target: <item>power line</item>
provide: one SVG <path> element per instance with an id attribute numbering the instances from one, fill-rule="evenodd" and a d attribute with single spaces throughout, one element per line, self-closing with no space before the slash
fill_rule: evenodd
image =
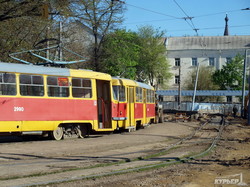
<path id="1" fill-rule="evenodd" d="M 189 24 L 189 25 L 196 33 L 198 36 L 198 30 L 200 30 L 196 28 L 192 20 L 194 17 L 192 17 L 188 16 L 188 15 L 184 10 L 176 1 L 177 0 L 173 0 L 175 3 L 181 10 L 181 11 L 187 16 L 182 18 Z M 190 20 L 191 24 L 187 21 L 188 20 Z"/>
<path id="2" fill-rule="evenodd" d="M 198 18 L 203 17 L 212 16 L 222 14 L 224 14 L 232 12 L 238 12 L 246 9 L 238 9 L 236 10 L 230 10 L 222 12 L 214 13 L 207 14 L 194 16 L 194 18 Z"/>
<path id="3" fill-rule="evenodd" d="M 170 15 L 159 12 L 152 10 L 147 9 L 142 7 L 137 6 L 126 3 L 126 5 L 134 7 L 145 11 L 151 12 L 157 14 L 162 15 L 176 19 L 182 19 L 182 18 Z"/>
<path id="4" fill-rule="evenodd" d="M 144 23 L 157 22 L 164 22 L 162 21 L 166 22 L 164 21 L 177 20 L 173 18 L 174 19 L 166 19 L 152 20 L 144 21 L 134 22 L 130 22 L 125 24 L 137 24 Z"/>
<path id="5" fill-rule="evenodd" d="M 178 17 L 171 15 L 166 14 L 152 10 L 137 6 L 129 4 L 123 1 L 121 2 L 129 6 L 146 11 L 161 15 L 173 18 L 171 19 L 154 20 L 148 21 L 139 22 L 129 23 L 126 24 L 133 24 L 144 23 L 160 21 L 168 21 L 178 19 L 184 19 L 188 24 L 196 33 L 198 36 L 198 30 L 202 30 L 197 28 L 196 28 L 192 20 L 195 18 L 205 17 L 210 16 L 221 14 L 223 14 L 231 12 L 237 12 L 245 10 L 249 10 L 250 9 L 249 7 L 247 8 L 234 10 L 230 10 L 222 12 L 214 13 L 207 14 L 194 16 L 190 17 L 184 10 L 176 1 L 177 0 L 173 0 L 186 16 L 187 17 Z M 190 20 L 190 23 L 187 21 Z"/>
<path id="6" fill-rule="evenodd" d="M 209 27 L 207 28 L 199 28 L 199 30 L 213 30 L 214 28 L 214 30 L 218 29 L 222 29 L 225 27 Z M 230 26 L 230 28 L 241 27 L 250 27 L 250 25 L 236 25 L 234 26 Z M 188 29 L 177 29 L 175 30 L 167 30 L 170 31 L 188 31 Z"/>

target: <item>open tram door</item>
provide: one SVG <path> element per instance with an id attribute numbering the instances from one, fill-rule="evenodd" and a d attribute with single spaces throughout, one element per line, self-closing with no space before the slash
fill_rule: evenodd
<path id="1" fill-rule="evenodd" d="M 98 115 L 98 128 L 101 129 L 108 129 L 112 128 L 111 117 L 111 92 L 110 81 L 100 80 L 96 80 L 97 90 L 97 97 Z"/>

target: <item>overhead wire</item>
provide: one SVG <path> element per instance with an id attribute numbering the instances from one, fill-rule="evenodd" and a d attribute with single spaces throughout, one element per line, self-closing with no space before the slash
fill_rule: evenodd
<path id="1" fill-rule="evenodd" d="M 228 10 L 228 11 L 213 13 L 201 15 L 193 16 L 192 17 L 187 14 L 184 10 L 176 1 L 177 0 L 173 0 L 181 10 L 186 16 L 187 17 L 179 17 L 171 15 L 166 14 L 152 10 L 137 6 L 129 4 L 123 1 L 122 3 L 123 3 L 129 6 L 134 7 L 138 9 L 139 9 L 150 12 L 160 15 L 167 16 L 167 17 L 171 17 L 172 19 L 153 20 L 152 20 L 140 22 L 126 23 L 129 24 L 133 24 L 144 23 L 160 21 L 168 21 L 172 20 L 179 19 L 179 20 L 184 19 L 188 24 L 196 33 L 198 36 L 198 30 L 212 29 L 216 29 L 216 27 L 208 28 L 196 28 L 192 20 L 195 18 L 205 17 L 210 16 L 221 14 L 223 14 L 231 12 L 238 12 L 244 10 L 248 10 L 250 9 L 249 7 L 244 9 Z M 243 27 L 241 26 L 229 26 L 232 27 Z M 190 20 L 190 24 L 188 21 L 186 20 Z M 249 25 L 244 25 L 247 26 Z M 222 27 L 217 27 L 220 28 Z"/>
<path id="2" fill-rule="evenodd" d="M 201 28 L 198 30 L 209 30 L 218 29 L 222 29 L 225 27 L 209 27 L 207 28 Z M 230 26 L 230 28 L 239 27 L 250 27 L 250 25 L 233 25 L 235 26 Z M 189 31 L 186 29 L 177 29 L 175 30 L 167 30 L 170 31 Z"/>
<path id="3" fill-rule="evenodd" d="M 181 11 L 187 16 L 183 18 L 189 25 L 196 33 L 198 36 L 198 30 L 195 26 L 192 20 L 194 17 L 190 17 L 178 3 L 176 0 L 173 0 L 174 2 L 181 10 Z M 187 21 L 188 20 L 190 20 L 191 24 Z"/>
<path id="4" fill-rule="evenodd" d="M 182 18 L 170 15 L 159 12 L 152 10 L 147 9 L 142 7 L 137 6 L 126 3 L 126 5 L 128 5 L 136 8 L 150 12 L 157 14 L 162 15 L 176 19 L 182 19 Z"/>

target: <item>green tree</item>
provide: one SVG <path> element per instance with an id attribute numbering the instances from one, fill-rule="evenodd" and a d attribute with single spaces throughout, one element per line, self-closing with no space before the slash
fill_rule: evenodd
<path id="1" fill-rule="evenodd" d="M 106 38 L 103 44 L 102 56 L 101 57 L 102 71 L 110 74 L 113 76 L 120 76 L 131 79 L 135 79 L 136 77 L 136 66 L 138 63 L 139 56 L 141 47 L 137 44 L 139 44 L 139 39 L 137 34 L 133 32 L 127 32 L 124 30 L 118 30 L 106 36 Z"/>
<path id="2" fill-rule="evenodd" d="M 166 57 L 166 48 L 164 44 L 164 32 L 157 29 L 155 29 L 151 26 L 145 26 L 139 28 L 138 33 L 140 40 L 140 44 L 141 48 L 139 60 L 137 67 L 137 80 L 143 81 L 144 82 L 148 82 L 157 89 L 160 85 L 163 87 L 167 85 L 168 80 L 171 78 L 170 67 Z"/>
<path id="3" fill-rule="evenodd" d="M 119 30 L 107 36 L 103 46 L 102 63 L 102 70 L 113 75 L 120 76 L 132 79 L 143 82 L 148 82 L 157 89 L 161 84 L 162 88 L 167 82 L 171 76 L 170 67 L 166 58 L 166 49 L 164 43 L 163 32 L 156 30 L 150 26 L 145 27 L 141 27 L 137 33 L 131 32 L 132 31 Z M 157 81 L 161 79 L 161 82 Z"/>
<path id="4" fill-rule="evenodd" d="M 214 72 L 214 68 L 205 66 L 200 66 L 199 68 L 197 84 L 197 90 L 218 90 L 219 88 L 219 86 L 214 83 L 212 77 L 212 76 Z M 184 86 L 183 88 L 187 90 L 194 90 L 195 83 L 196 79 L 197 69 L 193 69 L 189 74 L 187 78 L 185 79 Z M 216 97 L 200 96 L 198 96 L 197 98 L 196 96 L 196 101 L 201 102 L 214 100 L 218 100 L 220 98 Z"/>
<path id="5" fill-rule="evenodd" d="M 235 90 L 239 90 L 242 88 L 243 64 L 243 56 L 239 55 L 236 55 L 231 61 L 225 65 L 223 65 L 222 69 L 218 70 L 215 71 L 212 77 L 213 77 L 213 82 L 218 85 L 221 90 L 229 90 L 227 89 Z"/>

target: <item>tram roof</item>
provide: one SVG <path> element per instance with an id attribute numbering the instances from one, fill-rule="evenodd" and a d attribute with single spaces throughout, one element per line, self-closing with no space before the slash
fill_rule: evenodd
<path id="1" fill-rule="evenodd" d="M 124 78 L 112 77 L 113 82 L 115 82 L 115 84 L 119 85 L 123 84 L 122 85 L 130 86 L 141 87 L 146 89 L 150 89 L 153 90 L 154 88 L 152 86 L 148 85 L 147 84 L 132 80 Z"/>
<path id="2" fill-rule="evenodd" d="M 147 89 L 153 90 L 154 88 L 151 86 L 144 83 L 138 82 L 137 83 L 139 86 L 140 87 Z"/>
<path id="3" fill-rule="evenodd" d="M 20 73 L 39 74 L 49 75 L 62 76 L 71 76 L 75 77 L 92 78 L 104 80 L 111 80 L 111 76 L 107 74 L 93 71 L 89 70 L 79 70 L 63 68 L 53 67 L 47 67 L 35 65 L 20 64 L 12 63 L 8 63 L 0 62 L 0 70 L 1 72 Z"/>

